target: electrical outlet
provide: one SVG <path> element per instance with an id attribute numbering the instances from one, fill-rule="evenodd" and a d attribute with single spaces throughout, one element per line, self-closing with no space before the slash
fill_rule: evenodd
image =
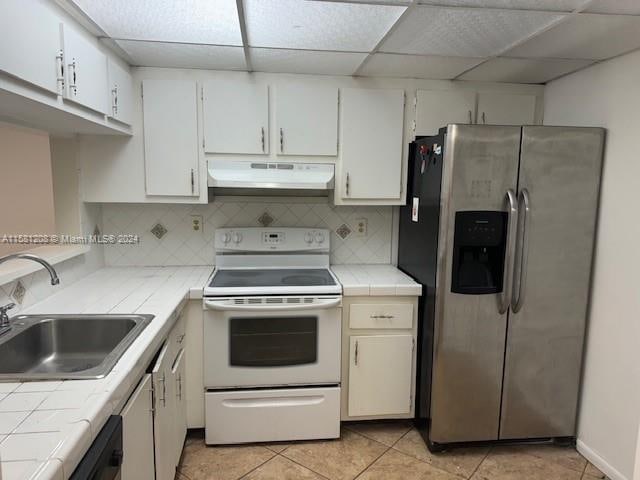
<path id="1" fill-rule="evenodd" d="M 202 233 L 203 227 L 203 216 L 201 215 L 191 215 L 192 224 L 192 228 L 194 231 Z"/>
<path id="2" fill-rule="evenodd" d="M 365 218 L 359 218 L 357 219 L 356 220 L 355 231 L 355 235 L 359 237 L 365 237 L 367 234 L 367 219 Z"/>

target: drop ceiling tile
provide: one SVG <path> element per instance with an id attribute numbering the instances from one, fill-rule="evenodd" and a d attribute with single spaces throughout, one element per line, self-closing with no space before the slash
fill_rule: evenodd
<path id="1" fill-rule="evenodd" d="M 621 54 L 640 47 L 640 17 L 634 16 L 579 14 L 535 37 L 507 52 L 509 57 L 526 57 L 588 59 L 600 60 Z"/>
<path id="2" fill-rule="evenodd" d="M 118 40 L 117 44 L 130 56 L 136 66 L 168 67 L 179 68 L 193 68 L 227 70 L 246 70 L 246 66 L 243 47 L 198 45 L 194 44 L 181 44 L 156 42 L 126 41 Z"/>
<path id="3" fill-rule="evenodd" d="M 585 11 L 592 13 L 619 14 L 640 15 L 640 0 L 594 0 Z"/>
<path id="4" fill-rule="evenodd" d="M 564 14 L 558 14 L 543 12 L 471 9 L 461 8 L 442 8 L 422 6 L 415 9 L 402 19 L 399 25 L 382 44 L 380 51 L 388 53 L 405 53 L 431 55 L 473 57 L 484 57 L 497 55 L 512 45 L 544 29 L 563 18 Z"/>
<path id="5" fill-rule="evenodd" d="M 111 37 L 115 38 L 145 40 L 233 45 L 242 45 L 242 41 L 236 4 L 235 0 L 90 0 L 73 0 L 83 11 Z"/>
<path id="6" fill-rule="evenodd" d="M 478 58 L 454 57 L 424 56 L 379 53 L 373 55 L 366 63 L 361 72 L 362 76 L 414 78 L 435 79 L 451 79 L 479 63 L 483 60 Z"/>
<path id="7" fill-rule="evenodd" d="M 368 52 L 374 47 L 407 8 L 402 6 L 372 5 L 332 2 L 312 2 L 296 0 L 245 0 L 245 12 L 249 44 L 252 46 L 318 50 L 331 50 Z"/>
<path id="8" fill-rule="evenodd" d="M 593 63 L 591 60 L 540 59 L 494 58 L 480 65 L 461 76 L 459 80 L 517 83 L 529 83 L 533 84 L 544 83 L 560 76 L 577 70 Z"/>
<path id="9" fill-rule="evenodd" d="M 482 8 L 494 8 L 524 10 L 559 11 L 560 12 L 570 12 L 580 7 L 588 2 L 588 0 L 419 0 L 419 4 L 432 5 Z"/>
<path id="10" fill-rule="evenodd" d="M 252 67 L 255 71 L 284 73 L 317 74 L 352 75 L 368 54 L 362 53 L 317 51 L 277 49 L 250 48 L 250 55 Z"/>

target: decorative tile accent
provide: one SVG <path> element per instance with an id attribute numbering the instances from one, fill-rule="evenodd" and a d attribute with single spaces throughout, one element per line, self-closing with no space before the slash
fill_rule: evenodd
<path id="1" fill-rule="evenodd" d="M 152 229 L 151 228 L 151 233 L 153 233 L 158 239 L 162 239 L 162 237 L 169 231 L 160 223 L 156 223 Z"/>
<path id="2" fill-rule="evenodd" d="M 19 279 L 16 283 L 14 288 L 12 292 L 11 291 L 11 296 L 17 303 L 22 304 L 26 293 L 26 289 L 23 284 Z"/>
<path id="3" fill-rule="evenodd" d="M 214 236 L 216 228 L 227 227 L 261 227 L 260 219 L 266 212 L 273 219 L 269 227 L 296 227 L 325 228 L 331 231 L 331 263 L 336 264 L 387 264 L 391 262 L 392 222 L 392 206 L 334 206 L 316 200 L 284 199 L 275 199 L 266 203 L 261 200 L 249 198 L 240 201 L 217 200 L 213 203 L 202 205 L 156 204 L 102 204 L 102 230 L 104 234 L 125 234 L 138 235 L 140 242 L 134 245 L 104 245 L 105 263 L 109 266 L 162 266 L 185 265 L 214 265 Z M 148 225 L 149 218 L 153 218 L 167 230 L 160 240 L 150 231 Z M 354 235 L 349 225 L 357 225 L 357 219 L 367 219 L 366 235 Z M 192 227 L 192 215 L 200 215 L 203 219 L 202 231 L 195 232 Z M 343 224 L 352 232 L 345 238 L 340 237 L 335 231 Z"/>
<path id="4" fill-rule="evenodd" d="M 258 219 L 258 221 L 263 227 L 267 227 L 271 225 L 273 223 L 274 219 L 269 213 L 270 212 L 265 211 Z"/>
<path id="5" fill-rule="evenodd" d="M 345 239 L 353 232 L 347 224 L 341 224 L 336 230 L 336 232 L 340 238 Z"/>

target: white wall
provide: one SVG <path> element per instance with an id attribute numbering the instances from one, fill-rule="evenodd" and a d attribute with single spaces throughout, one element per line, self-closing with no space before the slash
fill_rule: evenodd
<path id="1" fill-rule="evenodd" d="M 562 78 L 547 85 L 544 96 L 545 125 L 601 126 L 607 128 L 607 134 L 592 295 L 578 430 L 578 449 L 611 478 L 631 480 L 633 476 L 640 417 L 640 250 L 640 223 L 638 214 L 640 177 L 640 50 Z"/>

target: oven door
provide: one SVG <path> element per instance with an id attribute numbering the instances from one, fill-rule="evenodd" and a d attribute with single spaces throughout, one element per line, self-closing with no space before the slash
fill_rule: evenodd
<path id="1" fill-rule="evenodd" d="M 340 382 L 341 296 L 319 297 L 292 297 L 233 297 L 204 299 L 204 381 L 207 388 L 225 388 L 296 385 L 336 384 Z"/>

